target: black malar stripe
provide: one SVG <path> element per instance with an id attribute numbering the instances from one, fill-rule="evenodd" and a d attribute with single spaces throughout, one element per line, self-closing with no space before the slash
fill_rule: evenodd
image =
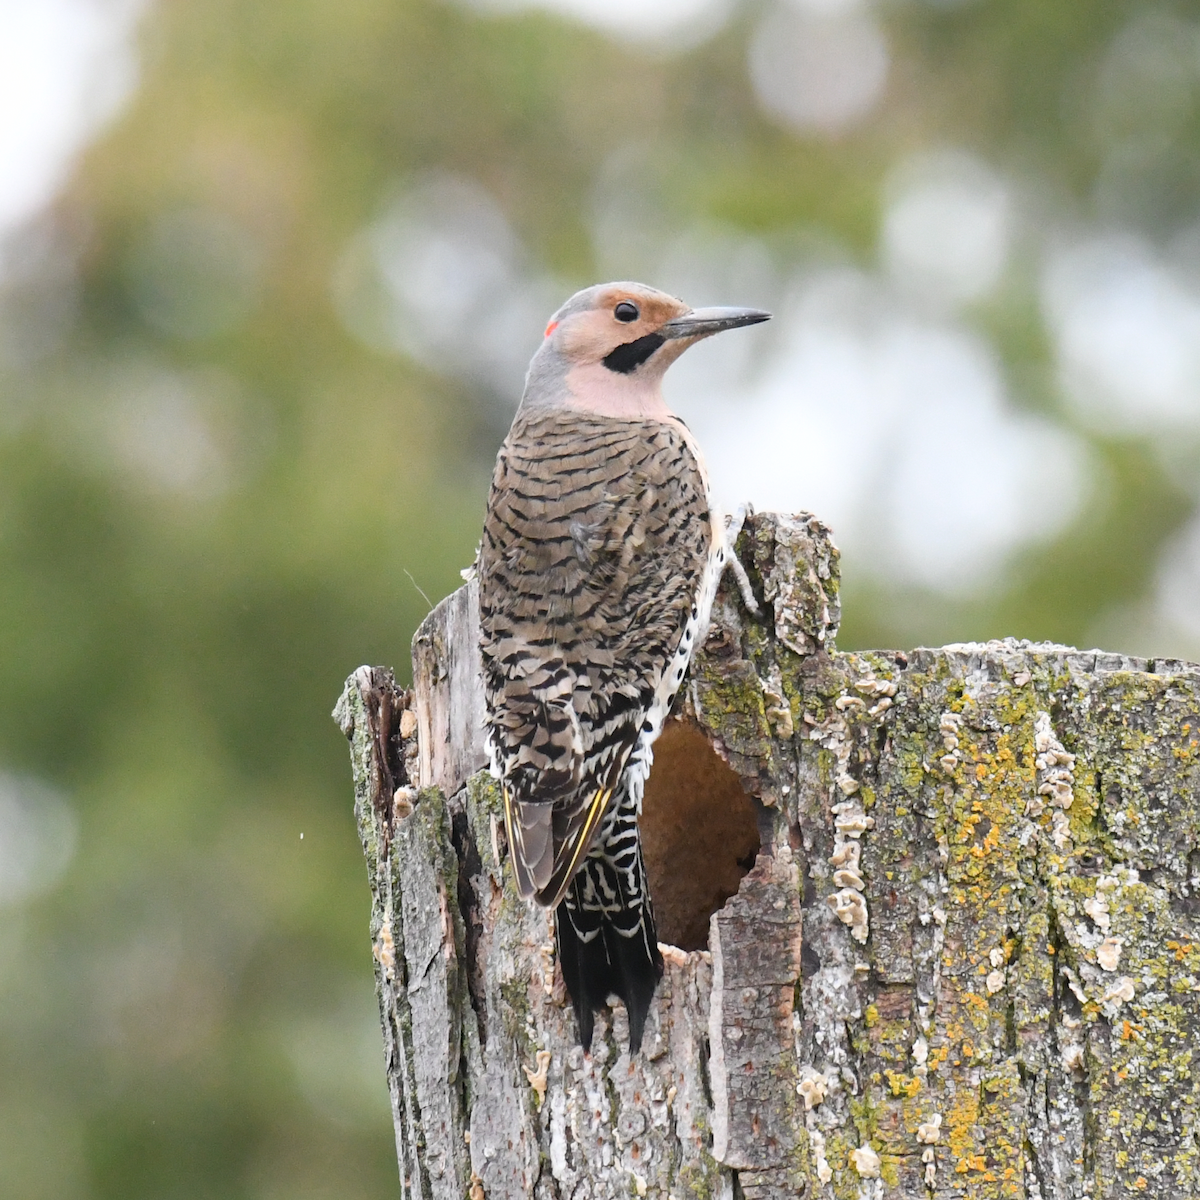
<path id="1" fill-rule="evenodd" d="M 605 366 L 617 373 L 630 373 L 649 358 L 666 340 L 661 334 L 651 333 L 626 344 L 620 345 L 602 360 Z"/>

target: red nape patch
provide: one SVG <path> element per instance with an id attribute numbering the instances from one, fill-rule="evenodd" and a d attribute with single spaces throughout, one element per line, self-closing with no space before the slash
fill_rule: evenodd
<path id="1" fill-rule="evenodd" d="M 549 337 L 558 326 L 559 322 L 552 319 L 548 324 L 544 332 L 544 337 Z"/>

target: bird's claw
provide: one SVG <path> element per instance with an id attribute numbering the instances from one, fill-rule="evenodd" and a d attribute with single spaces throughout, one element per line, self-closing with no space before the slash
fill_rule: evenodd
<path id="1" fill-rule="evenodd" d="M 746 518 L 754 512 L 750 503 L 743 503 L 731 514 L 726 518 L 726 542 L 727 554 L 725 567 L 733 572 L 744 605 L 751 614 L 756 616 L 760 615 L 760 609 L 749 580 L 748 575 L 736 552 L 736 541 L 744 526 Z"/>

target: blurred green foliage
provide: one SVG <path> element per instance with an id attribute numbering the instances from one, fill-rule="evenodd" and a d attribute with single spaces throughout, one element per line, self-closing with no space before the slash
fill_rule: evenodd
<path id="1" fill-rule="evenodd" d="M 786 248 L 799 230 L 820 230 L 866 260 L 875 252 L 885 172 L 904 152 L 944 142 L 969 146 L 1085 214 L 1104 150 L 1089 86 L 1108 43 L 1140 5 L 1116 0 L 985 0 L 960 6 L 898 2 L 883 10 L 894 58 L 884 105 L 856 131 L 831 139 L 790 134 L 762 116 L 747 80 L 744 48 L 759 7 L 745 4 L 717 36 L 677 56 L 627 45 L 550 15 L 483 16 L 436 0 L 159 0 L 141 27 L 142 83 L 133 103 L 88 154 L 49 221 L 77 273 L 77 298 L 59 327 L 39 310 L 38 280 L 8 298 L 11 320 L 46 325 L 49 350 L 0 368 L 0 767 L 53 782 L 79 813 L 78 853 L 60 886 L 0 918 L 0 1194 L 22 1200 L 355 1200 L 396 1194 L 395 1159 L 374 1016 L 366 886 L 353 826 L 345 744 L 327 715 L 346 675 L 362 662 L 393 664 L 407 678 L 408 641 L 431 600 L 450 592 L 473 555 L 491 463 L 506 418 L 469 384 L 357 343 L 337 319 L 330 283 L 344 248 L 402 182 L 431 167 L 467 175 L 491 192 L 540 266 L 571 286 L 593 281 L 588 199 L 609 157 L 630 143 L 649 149 L 672 222 L 734 225 Z M 988 596 L 959 602 L 873 584 L 845 592 L 844 646 L 1011 635 L 1081 641 L 1104 611 L 1144 596 L 1156 553 L 1190 506 L 1141 439 L 1094 441 L 1107 476 L 1100 500 L 1053 544 L 1028 551 Z M 1027 289 L 1006 289 L 975 314 L 1022 380 L 1025 403 L 1058 412 L 1048 350 Z M 1154 235 L 1199 210 L 1196 109 L 1170 127 L 1154 206 L 1135 215 Z M 183 390 L 175 426 L 147 444 L 136 396 Z M 255 255 L 222 267 L 220 220 L 252 239 Z M 188 396 L 201 396 L 209 460 L 187 441 Z M 219 226 L 174 229 L 173 213 L 215 213 Z M 161 267 L 154 246 L 176 246 Z"/>

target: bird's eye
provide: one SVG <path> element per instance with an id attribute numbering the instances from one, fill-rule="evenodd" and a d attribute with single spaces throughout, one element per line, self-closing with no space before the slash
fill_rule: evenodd
<path id="1" fill-rule="evenodd" d="M 638 308 L 633 303 L 626 301 L 622 301 L 615 306 L 614 313 L 615 318 L 621 322 L 628 323 L 637 320 L 640 314 Z"/>

